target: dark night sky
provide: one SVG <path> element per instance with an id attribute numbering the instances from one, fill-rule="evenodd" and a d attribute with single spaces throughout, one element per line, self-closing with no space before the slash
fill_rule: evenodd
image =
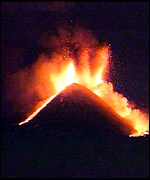
<path id="1" fill-rule="evenodd" d="M 112 56 L 113 67 L 110 73 L 110 79 L 115 86 L 115 89 L 129 99 L 142 106 L 148 107 L 149 92 L 149 56 L 148 52 L 149 44 L 149 6 L 149 2 L 67 2 L 69 3 L 61 2 L 54 2 L 50 3 L 46 2 L 31 3 L 13 2 L 12 3 L 7 2 L 2 3 L 1 24 L 2 32 L 1 30 L 2 63 L 2 92 L 7 90 L 3 88 L 3 82 L 5 81 L 5 77 L 8 71 L 12 74 L 18 70 L 31 64 L 35 61 L 38 55 L 42 50 L 39 41 L 39 37 L 46 32 L 55 33 L 56 24 L 62 24 L 68 26 L 81 25 L 92 31 L 92 32 L 100 42 L 106 42 L 111 44 L 113 58 Z"/>

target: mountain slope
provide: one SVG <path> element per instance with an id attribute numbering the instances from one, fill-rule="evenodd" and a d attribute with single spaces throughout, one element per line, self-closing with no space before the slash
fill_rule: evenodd
<path id="1" fill-rule="evenodd" d="M 85 87 L 81 85 L 77 84 L 71 84 L 62 91 L 35 117 L 30 122 L 22 126 L 29 126 L 33 124 L 35 127 L 35 124 L 39 126 L 48 126 L 47 128 L 51 126 L 56 128 L 60 127 L 69 128 L 74 128 L 76 127 L 81 128 L 86 126 L 91 127 L 98 129 L 104 133 L 111 132 L 128 135 L 135 130 L 128 125 L 126 120 L 118 115 L 109 105 L 91 91 Z"/>
<path id="2" fill-rule="evenodd" d="M 130 138 L 124 135 L 130 132 L 131 129 L 122 121 L 120 121 L 120 117 L 100 98 L 84 87 L 76 84 L 72 84 L 66 88 L 58 95 L 32 120 L 25 124 L 10 129 L 8 128 L 2 131 L 2 166 L 1 170 L 3 178 L 110 178 L 149 178 L 149 137 Z"/>

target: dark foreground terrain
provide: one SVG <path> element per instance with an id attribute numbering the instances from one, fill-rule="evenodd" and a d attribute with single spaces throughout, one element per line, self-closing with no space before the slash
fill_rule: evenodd
<path id="1" fill-rule="evenodd" d="M 3 178 L 70 178 L 110 178 L 149 178 L 149 136 L 145 137 L 131 138 L 123 134 L 130 131 L 130 129 L 120 117 L 113 112 L 111 108 L 98 97 L 86 88 L 79 85 L 74 84 L 69 86 L 57 96 L 31 121 L 21 126 L 8 127 L 10 126 L 2 126 L 2 150 L 1 173 Z"/>
<path id="2" fill-rule="evenodd" d="M 120 177 L 129 178 L 149 178 L 149 137 L 141 138 L 130 138 L 123 136 L 108 134 L 104 135 L 94 129 L 86 127 L 86 129 L 82 129 L 67 131 L 62 128 L 56 129 L 50 132 L 41 128 L 25 129 L 19 128 L 13 129 L 8 129 L 2 132 L 2 149 L 1 172 L 2 178 L 53 178 L 57 177 L 62 178 L 66 178 L 70 177 L 75 178 L 87 178 L 91 177 L 98 178 L 122 178 Z"/>

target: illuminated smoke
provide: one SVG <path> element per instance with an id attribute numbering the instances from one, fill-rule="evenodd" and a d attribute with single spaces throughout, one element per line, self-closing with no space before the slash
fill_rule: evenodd
<path id="1" fill-rule="evenodd" d="M 45 106 L 44 104 L 48 102 L 51 98 L 57 94 L 67 86 L 72 83 L 76 83 L 81 84 L 85 86 L 99 96 L 106 102 L 109 102 L 109 104 L 121 117 L 125 118 L 128 123 L 135 129 L 137 130 L 137 133 L 131 136 L 137 136 L 146 134 L 149 130 L 148 123 L 148 114 L 142 112 L 138 109 L 134 109 L 132 104 L 122 95 L 114 91 L 113 84 L 105 81 L 109 70 L 109 61 L 111 57 L 110 45 L 102 44 L 100 45 L 98 41 L 92 36 L 91 32 L 80 27 L 71 30 L 60 27 L 59 26 L 57 35 L 47 36 L 42 37 L 39 42 L 43 45 L 43 48 L 48 49 L 50 53 L 41 53 L 38 58 L 36 62 L 29 68 L 20 71 L 14 74 L 9 78 L 10 89 L 16 89 L 15 93 L 11 93 L 8 89 L 8 99 L 13 100 L 16 107 L 19 107 L 20 112 L 26 115 L 27 119 L 32 116 L 31 120 L 33 117 L 33 111 L 39 112 L 38 109 Z"/>

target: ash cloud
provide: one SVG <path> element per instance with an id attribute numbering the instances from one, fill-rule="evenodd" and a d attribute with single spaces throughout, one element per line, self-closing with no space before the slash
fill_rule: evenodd
<path id="1" fill-rule="evenodd" d="M 98 46 L 98 42 L 92 35 L 90 31 L 86 30 L 81 27 L 77 27 L 71 31 L 63 27 L 58 26 L 57 31 L 57 35 L 44 35 L 39 38 L 39 42 L 41 47 L 48 50 L 47 54 L 43 49 L 43 52 L 39 53 L 37 60 L 30 65 L 22 67 L 22 59 L 25 55 L 25 53 L 22 49 L 18 48 L 13 48 L 7 47 L 3 48 L 6 50 L 3 54 L 2 63 L 3 61 L 3 73 L 2 96 L 2 103 L 3 115 L 9 123 L 17 123 L 23 120 L 32 112 L 39 106 L 48 98 L 54 94 L 55 88 L 49 76 L 49 75 L 54 73 L 59 70 L 60 71 L 67 61 L 66 57 L 76 56 L 78 60 L 84 48 L 90 49 L 90 48 L 94 47 L 93 50 Z"/>

